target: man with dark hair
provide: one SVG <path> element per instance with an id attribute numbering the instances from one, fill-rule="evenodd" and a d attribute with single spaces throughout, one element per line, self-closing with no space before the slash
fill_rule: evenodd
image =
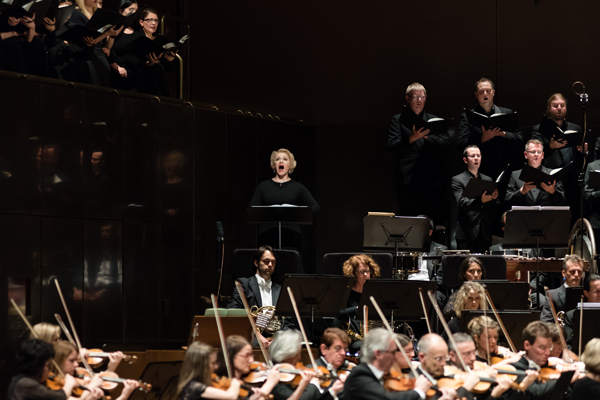
<path id="1" fill-rule="evenodd" d="M 505 201 L 509 206 L 561 206 L 566 204 L 564 191 L 562 182 L 558 182 L 555 180 L 550 184 L 542 182 L 538 188 L 533 182 L 524 182 L 520 179 L 521 169 L 512 173 L 506 194 Z M 543 145 L 539 140 L 532 139 L 526 142 L 524 156 L 529 166 L 540 170 L 549 174 L 550 170 L 541 164 L 544 158 Z"/>
<path id="2" fill-rule="evenodd" d="M 388 149 L 397 156 L 397 163 L 396 186 L 399 206 L 398 213 L 405 216 L 414 216 L 424 213 L 436 220 L 444 216 L 438 201 L 443 194 L 442 179 L 444 166 L 440 152 L 450 144 L 450 139 L 447 132 L 440 134 L 431 135 L 428 129 L 417 129 L 413 126 L 405 126 L 400 121 L 401 114 L 396 114 L 391 121 L 388 137 Z M 426 112 L 425 107 L 427 96 L 425 87 L 419 83 L 415 82 L 407 87 L 405 96 L 408 106 L 403 112 L 415 114 L 426 121 L 437 117 Z"/>
<path id="3" fill-rule="evenodd" d="M 492 236 L 491 220 L 494 206 L 494 202 L 498 197 L 498 189 L 491 193 L 484 192 L 481 196 L 474 198 L 463 197 L 462 195 L 466 187 L 471 179 L 479 179 L 485 181 L 492 181 L 491 178 L 478 172 L 483 161 L 480 149 L 475 145 L 468 145 L 463 152 L 463 160 L 467 167 L 466 171 L 453 177 L 451 185 L 452 189 L 458 208 L 458 223 L 456 235 L 457 244 L 459 249 L 465 248 L 469 249 L 472 253 L 484 253 L 490 247 Z"/>
<path id="4" fill-rule="evenodd" d="M 272 282 L 271 277 L 274 272 L 277 260 L 273 248 L 270 246 L 266 245 L 259 248 L 255 254 L 254 263 L 256 270 L 255 275 L 249 278 L 238 278 L 237 281 L 241 283 L 250 309 L 254 306 L 259 308 L 267 306 L 276 306 L 280 294 L 281 288 L 279 284 Z M 226 308 L 244 308 L 244 305 L 236 286 L 235 287 Z M 257 332 L 257 336 L 267 348 L 269 343 L 261 334 Z"/>
<path id="5" fill-rule="evenodd" d="M 600 303 L 600 275 L 595 274 L 591 274 L 588 278 L 584 280 L 583 289 L 584 287 L 584 295 L 587 299 L 587 303 Z M 574 314 L 576 309 L 565 312 L 565 326 L 564 324 L 565 338 L 568 345 L 572 342 L 573 333 L 573 329 L 574 323 L 578 325 L 579 321 L 573 321 Z"/>
<path id="6" fill-rule="evenodd" d="M 338 328 L 331 327 L 326 329 L 321 337 L 320 352 L 322 356 L 315 360 L 316 365 L 325 368 L 335 377 L 356 366 L 356 364 L 352 363 L 345 359 L 350 340 L 346 332 Z M 337 392 L 337 399 L 344 399 L 344 391 Z M 329 388 L 331 388 L 337 380 L 333 379 Z M 308 364 L 307 369 L 313 366 Z M 345 377 L 340 379 L 342 381 Z"/>
<path id="7" fill-rule="evenodd" d="M 486 164 L 482 167 L 481 172 L 495 180 L 506 167 L 514 159 L 513 155 L 518 147 L 522 142 L 522 136 L 520 128 L 513 132 L 502 131 L 498 128 L 492 129 L 487 129 L 483 126 L 474 126 L 470 124 L 466 112 L 462 114 L 459 127 L 460 130 L 458 142 L 460 147 L 464 148 L 469 145 L 473 144 L 478 146 L 486 160 Z M 494 86 L 491 80 L 486 78 L 481 78 L 475 85 L 475 95 L 479 104 L 472 111 L 489 117 L 495 114 L 509 114 L 514 112 L 511 109 L 499 107 L 494 104 L 494 99 L 495 93 Z"/>
<path id="8" fill-rule="evenodd" d="M 563 261 L 562 277 L 564 278 L 564 284 L 557 288 L 549 290 L 549 294 L 551 297 L 555 309 L 557 313 L 561 311 L 565 312 L 570 310 L 566 310 L 566 288 L 571 287 L 580 287 L 583 275 L 583 260 L 578 255 L 572 254 L 574 255 L 566 255 Z M 553 323 L 554 321 L 550 305 L 547 301 L 543 306 L 540 318 L 541 321 Z"/>

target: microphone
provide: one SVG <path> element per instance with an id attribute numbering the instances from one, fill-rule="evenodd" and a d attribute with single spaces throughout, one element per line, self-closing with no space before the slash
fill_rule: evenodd
<path id="1" fill-rule="evenodd" d="M 574 93 L 580 96 L 580 102 L 585 106 L 586 103 L 588 102 L 589 98 L 588 94 L 585 91 L 585 86 L 581 81 L 577 81 L 573 83 L 572 88 Z M 574 89 L 577 84 L 580 84 L 582 88 L 582 92 L 580 93 Z"/>
<path id="2" fill-rule="evenodd" d="M 217 235 L 218 235 L 217 240 L 220 241 L 224 241 L 224 230 L 223 225 L 221 221 L 217 221 L 216 223 Z"/>

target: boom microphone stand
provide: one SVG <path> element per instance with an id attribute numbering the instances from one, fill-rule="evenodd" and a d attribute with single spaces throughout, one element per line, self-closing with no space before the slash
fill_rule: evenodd
<path id="1" fill-rule="evenodd" d="M 589 99 L 588 95 L 585 91 L 585 85 L 579 81 L 573 82 L 572 88 L 575 94 L 579 95 L 580 101 L 582 105 L 583 121 L 582 149 L 583 160 L 582 169 L 579 176 L 580 192 L 580 218 L 582 229 L 580 240 L 580 247 L 581 257 L 583 260 L 584 254 L 584 235 L 586 230 L 586 226 L 583 222 L 584 200 L 584 195 L 585 189 L 584 185 L 585 179 L 585 173 L 587 157 L 587 153 L 585 150 L 585 142 L 587 131 L 587 124 L 586 105 Z M 582 89 L 581 93 L 574 89 L 577 84 L 581 85 Z M 592 263 L 595 255 L 591 253 Z"/>

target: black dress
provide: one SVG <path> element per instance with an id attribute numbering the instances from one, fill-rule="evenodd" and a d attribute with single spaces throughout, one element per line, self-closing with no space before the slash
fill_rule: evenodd
<path id="1" fill-rule="evenodd" d="M 196 400 L 200 399 L 207 387 L 205 384 L 192 380 L 183 388 L 179 396 L 179 400 Z"/>
<path id="2" fill-rule="evenodd" d="M 134 31 L 130 34 L 123 32 L 116 38 L 112 48 L 111 49 L 111 57 L 119 66 L 127 70 L 127 77 L 123 78 L 119 73 L 111 69 L 111 86 L 114 88 L 126 90 L 138 90 L 141 86 L 141 80 L 142 70 L 144 67 L 143 62 L 131 53 L 125 50 L 127 46 L 142 35 L 139 31 Z"/>

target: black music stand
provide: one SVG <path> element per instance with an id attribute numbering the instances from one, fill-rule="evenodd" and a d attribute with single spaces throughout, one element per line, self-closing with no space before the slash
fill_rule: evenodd
<path id="1" fill-rule="evenodd" d="M 529 310 L 529 283 L 525 282 L 517 282 L 505 280 L 482 280 L 477 282 L 486 287 L 497 310 Z"/>
<path id="2" fill-rule="evenodd" d="M 497 311 L 504 325 L 506 330 L 517 350 L 524 350 L 523 346 L 522 333 L 523 329 L 532 321 L 539 321 L 540 317 L 541 311 L 537 310 L 529 311 L 508 311 Z M 468 323 L 473 319 L 484 315 L 483 310 L 465 310 L 461 311 L 460 332 L 468 332 Z M 492 310 L 487 310 L 486 315 L 494 320 L 496 320 L 495 316 Z M 498 334 L 502 334 L 502 330 L 499 330 Z"/>
<path id="3" fill-rule="evenodd" d="M 279 245 L 278 249 L 281 249 L 282 225 L 312 225 L 312 208 L 305 206 L 281 205 L 273 205 L 271 206 L 252 206 L 247 208 L 247 223 L 252 224 L 270 224 L 274 223 L 278 224 L 279 241 Z"/>
<path id="4" fill-rule="evenodd" d="M 506 220 L 506 225 L 503 243 L 503 248 L 530 248 L 534 247 L 537 249 L 536 266 L 536 293 L 538 306 L 541 310 L 539 299 L 540 290 L 539 267 L 539 248 L 566 248 L 569 238 L 571 214 L 568 207 L 545 207 L 535 206 L 533 207 L 515 207 L 507 213 Z"/>
<path id="5" fill-rule="evenodd" d="M 380 216 L 372 215 L 368 215 L 363 219 L 364 225 L 364 234 L 363 245 L 364 249 L 389 251 L 392 247 L 394 250 L 394 273 L 398 273 L 397 263 L 399 250 L 421 252 L 429 252 L 430 245 L 429 232 L 431 229 L 430 224 L 428 219 L 421 217 Z"/>
<path id="6" fill-rule="evenodd" d="M 580 328 L 579 330 L 581 307 L 581 303 L 579 303 L 577 309 L 574 311 L 572 321 L 572 337 L 570 341 L 572 350 L 577 353 L 581 345 L 585 350 L 585 346 L 591 339 L 600 337 L 600 308 L 597 308 L 598 304 L 590 303 L 584 303 L 584 315 L 581 333 L 581 344 L 579 341 Z"/>
<path id="7" fill-rule="evenodd" d="M 363 318 L 363 306 L 367 305 L 370 311 L 374 309 L 370 297 L 373 296 L 382 310 L 385 316 L 390 318 L 392 327 L 395 319 L 405 322 L 408 321 L 420 321 L 424 316 L 419 294 L 419 288 L 422 288 L 428 314 L 431 308 L 431 303 L 427 295 L 427 291 L 431 291 L 436 294 L 437 286 L 436 282 L 426 281 L 405 281 L 394 279 L 371 279 L 364 284 L 363 290 L 357 312 L 357 319 Z M 377 313 L 369 312 L 370 319 L 380 319 Z M 375 318 L 371 318 L 374 314 Z"/>
<path id="8" fill-rule="evenodd" d="M 578 305 L 581 301 L 581 296 L 584 295 L 583 291 L 583 287 L 579 286 L 580 287 L 570 287 L 566 288 L 565 301 L 565 311 L 572 310 L 578 308 Z"/>
<path id="9" fill-rule="evenodd" d="M 311 331 L 313 335 L 314 317 L 334 317 L 339 315 L 341 310 L 346 308 L 352 285 L 354 281 L 354 277 L 349 277 L 337 275 L 320 275 L 288 274 L 284 279 L 280 295 L 276 306 L 277 314 L 283 316 L 289 316 L 296 317 L 287 288 L 291 288 L 301 317 L 311 317 Z"/>

